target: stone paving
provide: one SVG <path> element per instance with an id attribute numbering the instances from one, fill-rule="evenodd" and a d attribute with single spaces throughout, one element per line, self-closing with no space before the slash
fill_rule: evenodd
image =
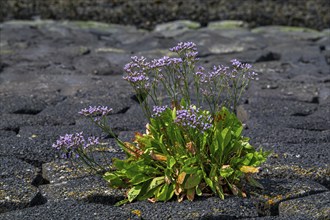
<path id="1" fill-rule="evenodd" d="M 11 21 L 0 24 L 0 179 L 0 219 L 211 219 L 330 219 L 330 166 L 330 29 L 320 31 L 304 28 L 277 26 L 268 26 L 251 29 L 244 22 L 238 21 L 211 22 L 207 27 L 202 27 L 197 23 L 189 21 L 177 21 L 159 25 L 151 32 L 133 27 L 92 22 L 57 22 L 49 20 L 32 21 Z M 123 198 L 124 192 L 108 188 L 107 183 L 98 176 L 59 158 L 57 152 L 50 146 L 60 135 L 81 131 L 85 133 L 102 136 L 106 142 L 106 153 L 109 158 L 125 157 L 112 138 L 107 137 L 77 114 L 80 109 L 93 105 L 108 105 L 115 110 L 109 117 L 116 134 L 129 141 L 135 131 L 143 130 L 146 122 L 129 86 L 122 78 L 123 68 L 133 55 L 155 58 L 171 54 L 167 49 L 182 41 L 192 41 L 198 45 L 201 65 L 210 66 L 217 64 L 227 64 L 233 58 L 252 63 L 260 79 L 251 83 L 238 112 L 246 127 L 243 134 L 250 137 L 253 144 L 274 152 L 262 167 L 262 171 L 258 176 L 265 189 L 251 189 L 247 199 L 230 196 L 223 201 L 215 197 L 201 197 L 192 202 L 187 201 L 162 203 L 136 202 L 119 207 L 112 206 Z"/>

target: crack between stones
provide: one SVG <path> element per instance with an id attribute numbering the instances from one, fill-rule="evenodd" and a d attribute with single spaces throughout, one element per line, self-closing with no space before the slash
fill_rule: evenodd
<path id="1" fill-rule="evenodd" d="M 128 105 L 127 107 L 125 107 L 115 113 L 116 114 L 123 114 L 127 112 L 130 108 Z"/>
<path id="2" fill-rule="evenodd" d="M 298 199 L 306 197 L 313 195 L 320 194 L 326 192 L 328 192 L 328 190 L 320 190 L 318 191 L 311 191 L 307 193 L 301 194 L 303 195 L 296 196 L 289 198 L 284 199 L 280 201 L 269 207 L 270 216 L 279 216 L 279 205 L 283 202 Z M 257 209 L 258 213 L 262 213 L 262 209 L 261 211 L 260 208 L 257 207 Z M 264 217 L 268 215 L 259 214 L 259 217 Z M 261 202 L 262 204 L 263 205 L 267 207 L 267 206 L 266 202 Z"/>

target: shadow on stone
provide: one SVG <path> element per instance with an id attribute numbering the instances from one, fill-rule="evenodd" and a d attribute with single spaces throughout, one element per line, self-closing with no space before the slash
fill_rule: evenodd
<path id="1" fill-rule="evenodd" d="M 82 201 L 90 203 L 100 204 L 107 205 L 113 205 L 118 202 L 126 198 L 123 196 L 110 196 L 112 195 L 107 196 L 100 194 L 92 194 L 94 195 L 90 195 L 83 199 Z"/>
<path id="2" fill-rule="evenodd" d="M 263 62 L 272 61 L 276 61 L 280 60 L 281 56 L 280 54 L 272 52 L 268 52 L 264 54 L 259 57 L 255 62 Z"/>
<path id="3" fill-rule="evenodd" d="M 13 112 L 15 114 L 23 114 L 32 115 L 36 115 L 42 111 L 43 110 L 37 109 L 32 109 L 26 108 L 28 109 L 20 109 Z"/>
<path id="4" fill-rule="evenodd" d="M 42 205 L 47 203 L 47 198 L 46 198 L 43 196 L 42 195 L 39 191 L 34 198 L 30 201 L 29 207 L 37 206 L 38 205 Z"/>

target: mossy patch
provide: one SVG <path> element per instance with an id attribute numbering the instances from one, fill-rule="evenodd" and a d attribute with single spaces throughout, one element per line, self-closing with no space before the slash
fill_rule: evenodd
<path id="1" fill-rule="evenodd" d="M 248 24 L 243 21 L 237 20 L 225 20 L 223 21 L 219 21 L 211 22 L 208 24 L 208 28 L 211 29 L 215 30 L 230 29 L 244 28 L 248 26 Z"/>

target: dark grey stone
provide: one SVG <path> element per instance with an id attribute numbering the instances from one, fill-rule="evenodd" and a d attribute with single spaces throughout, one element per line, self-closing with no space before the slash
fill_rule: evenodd
<path id="1" fill-rule="evenodd" d="M 0 58 L 0 140 L 1 204 L 1 219 L 33 219 L 37 218 L 62 219 L 106 219 L 139 218 L 138 213 L 145 219 L 165 218 L 180 219 L 235 219 L 239 218 L 260 219 L 309 219 L 294 212 L 296 204 L 311 198 L 320 215 L 328 208 L 326 203 L 320 201 L 330 188 L 329 169 L 330 118 L 329 107 L 329 63 L 327 59 L 330 44 L 327 30 L 319 31 L 301 28 L 278 27 L 266 27 L 250 30 L 251 24 L 238 21 L 229 21 L 211 24 L 207 27 L 190 21 L 185 22 L 179 21 L 158 26 L 158 30 L 148 31 L 129 26 L 115 25 L 88 21 L 84 22 L 78 21 L 60 22 L 39 20 L 35 21 L 13 21 L 0 24 L 1 33 Z M 114 203 L 124 198 L 125 192 L 111 189 L 103 179 L 81 165 L 74 166 L 67 161 L 59 159 L 60 153 L 51 146 L 62 135 L 83 131 L 85 137 L 93 135 L 101 137 L 103 145 L 91 153 L 101 164 L 104 152 L 110 165 L 112 158 L 125 158 L 125 154 L 119 147 L 112 136 L 93 126 L 88 118 L 79 115 L 78 111 L 89 106 L 106 105 L 114 109 L 107 117 L 115 135 L 124 141 L 132 141 L 136 131 L 144 133 L 147 121 L 129 84 L 122 79 L 123 66 L 130 61 L 131 56 L 144 56 L 150 59 L 176 55 L 167 49 L 176 45 L 180 41 L 192 41 L 198 45 L 200 60 L 198 64 L 209 68 L 221 64 L 229 65 L 231 59 L 237 58 L 242 61 L 252 63 L 259 79 L 251 82 L 240 102 L 238 114 L 245 124 L 244 135 L 250 137 L 252 145 L 274 151 L 256 176 L 265 186 L 264 190 L 246 187 L 248 198 L 243 199 L 229 196 L 223 201 L 215 197 L 199 197 L 193 202 L 185 201 L 181 203 L 174 201 L 163 203 L 136 202 L 115 208 Z M 286 205 L 282 216 L 279 207 L 282 203 Z M 169 104 L 170 100 L 165 98 L 164 103 Z M 69 206 L 73 212 L 67 212 Z"/>
<path id="2" fill-rule="evenodd" d="M 61 182 L 53 183 L 39 186 L 40 192 L 44 198 L 48 201 L 61 201 L 69 199 L 73 199 L 93 203 L 99 203 L 103 202 L 109 205 L 113 205 L 120 200 L 124 199 L 124 190 L 120 190 L 114 189 L 109 188 L 107 182 L 98 175 L 89 176 L 73 179 L 65 180 Z"/>
<path id="3" fill-rule="evenodd" d="M 306 218 L 321 219 L 329 219 L 330 217 L 330 193 L 328 190 L 328 192 L 316 194 L 300 198 L 290 200 L 281 202 L 279 206 L 279 210 L 280 216 L 297 216 L 302 215 L 306 217 Z"/>
<path id="4" fill-rule="evenodd" d="M 80 202 L 73 200 L 68 200 L 64 201 L 54 202 L 49 202 L 45 204 L 29 208 L 22 209 L 18 211 L 13 212 L 9 212 L 0 214 L 0 219 L 6 220 L 7 219 L 18 220 L 22 220 L 39 219 L 37 218 L 46 219 L 57 219 L 61 220 L 72 219 L 82 219 L 86 220 L 91 219 L 124 219 L 137 219 L 133 213 L 127 212 L 123 212 L 111 206 L 99 204 L 88 203 Z"/>

